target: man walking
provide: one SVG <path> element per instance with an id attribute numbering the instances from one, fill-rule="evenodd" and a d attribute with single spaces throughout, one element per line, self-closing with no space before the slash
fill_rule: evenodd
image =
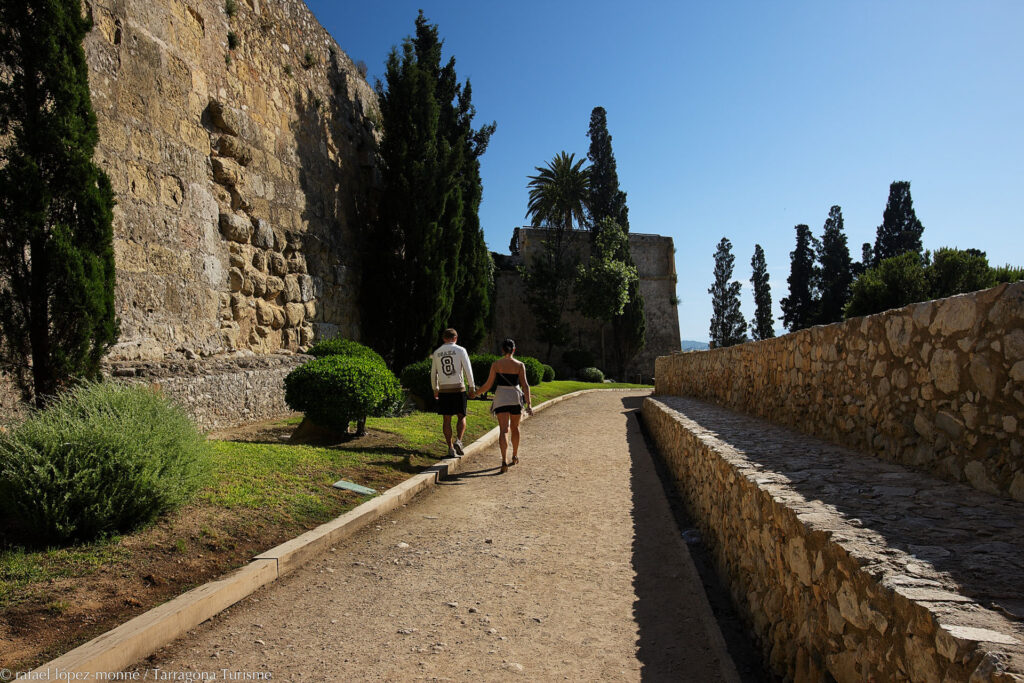
<path id="1" fill-rule="evenodd" d="M 442 426 L 448 449 L 448 457 L 459 457 L 464 454 L 462 440 L 466 429 L 467 391 L 476 391 L 470 360 L 466 349 L 456 344 L 458 337 L 456 330 L 449 328 L 442 333 L 444 343 L 432 353 L 431 384 L 437 404 L 437 411 L 442 417 Z M 457 434 L 453 442 L 451 419 L 453 415 L 457 416 Z"/>

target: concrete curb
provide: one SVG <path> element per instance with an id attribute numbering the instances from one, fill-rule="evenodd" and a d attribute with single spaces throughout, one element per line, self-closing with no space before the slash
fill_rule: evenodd
<path id="1" fill-rule="evenodd" d="M 462 471 L 467 461 L 483 452 L 498 440 L 500 430 L 496 427 L 465 447 L 464 457 L 446 459 L 337 518 L 256 556 L 250 563 L 218 579 L 191 590 L 132 619 L 30 672 L 35 680 L 55 680 L 68 672 L 89 674 L 89 678 L 97 678 L 97 674 L 122 671 L 260 588 L 286 574 L 383 515 L 401 506 L 442 479 Z M 535 414 L 562 401 L 596 391 L 635 391 L 635 389 L 586 389 L 552 398 L 533 409 Z M 530 418 L 524 415 L 523 423 Z"/>

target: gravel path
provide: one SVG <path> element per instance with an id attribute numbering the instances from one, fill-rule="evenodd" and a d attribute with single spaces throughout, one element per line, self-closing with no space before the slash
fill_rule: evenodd
<path id="1" fill-rule="evenodd" d="M 191 632 L 138 666 L 141 673 L 211 672 L 220 681 L 271 674 L 274 681 L 443 680 L 474 681 L 529 680 L 700 681 L 735 680 L 734 670 L 656 476 L 635 415 L 645 391 L 591 393 L 555 405 L 522 424 L 521 463 L 500 476 L 497 444 L 476 458 L 467 470 Z"/>

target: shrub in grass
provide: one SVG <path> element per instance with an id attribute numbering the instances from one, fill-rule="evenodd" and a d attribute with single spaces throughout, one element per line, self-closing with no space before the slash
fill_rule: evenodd
<path id="1" fill-rule="evenodd" d="M 471 365 L 476 385 L 480 386 L 485 383 L 489 375 L 491 365 L 501 357 L 493 354 L 475 354 L 470 356 Z"/>
<path id="2" fill-rule="evenodd" d="M 604 375 L 602 371 L 595 367 L 587 367 L 579 369 L 578 376 L 581 381 L 587 382 L 600 383 L 604 381 Z"/>
<path id="3" fill-rule="evenodd" d="M 32 414 L 25 422 L 0 436 L 0 479 L 8 508 L 43 540 L 59 542 L 89 540 L 108 533 L 127 532 L 153 520 L 156 516 L 185 502 L 205 480 L 209 466 L 209 445 L 182 410 L 148 388 L 107 383 L 85 383 L 64 393 L 44 410 Z"/>
<path id="4" fill-rule="evenodd" d="M 543 382 L 547 382 L 554 381 L 556 375 L 555 371 L 553 367 L 545 364 L 543 367 L 543 376 L 542 378 Z"/>
<path id="5" fill-rule="evenodd" d="M 528 383 L 533 386 L 541 383 L 543 378 L 543 364 L 535 358 L 527 356 L 516 357 L 526 366 L 526 378 Z"/>
<path id="6" fill-rule="evenodd" d="M 400 378 L 401 386 L 405 387 L 409 392 L 425 400 L 432 399 L 433 392 L 430 386 L 430 381 L 431 359 L 427 358 L 408 365 L 400 372 Z"/>
<path id="7" fill-rule="evenodd" d="M 285 400 L 292 409 L 302 412 L 317 425 L 342 432 L 347 431 L 350 422 L 357 421 L 357 434 L 364 434 L 366 417 L 388 414 L 402 403 L 401 387 L 396 377 L 382 362 L 366 357 L 333 355 L 315 359 L 293 370 L 285 379 Z"/>
<path id="8" fill-rule="evenodd" d="M 309 349 L 308 354 L 319 358 L 334 355 L 367 358 L 386 364 L 384 359 L 375 351 L 369 347 L 352 340 L 345 339 L 340 337 L 333 338 L 319 341 Z"/>

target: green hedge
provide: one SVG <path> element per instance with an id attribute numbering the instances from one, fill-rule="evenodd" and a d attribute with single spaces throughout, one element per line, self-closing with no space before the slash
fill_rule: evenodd
<path id="1" fill-rule="evenodd" d="M 148 388 L 107 383 L 85 383 L 60 395 L 47 409 L 35 413 L 8 433 L 0 433 L 0 482 L 6 507 L 43 541 L 88 541 L 106 534 L 130 531 L 188 500 L 205 481 L 209 470 L 209 445 L 182 410 Z"/>
<path id="2" fill-rule="evenodd" d="M 480 386 L 485 383 L 489 375 L 491 365 L 501 357 L 494 354 L 475 354 L 470 356 L 472 369 L 476 385 Z"/>
<path id="3" fill-rule="evenodd" d="M 579 369 L 578 373 L 579 380 L 586 382 L 601 383 L 604 381 L 604 375 L 602 371 L 595 367 L 587 367 Z"/>
<path id="4" fill-rule="evenodd" d="M 543 382 L 547 382 L 554 381 L 556 376 L 555 370 L 552 366 L 544 364 L 543 367 Z"/>
<path id="5" fill-rule="evenodd" d="M 526 367 L 526 378 L 529 385 L 533 386 L 541 383 L 543 379 L 543 364 L 535 358 L 527 356 L 517 357 Z"/>
<path id="6" fill-rule="evenodd" d="M 577 371 L 582 368 L 594 366 L 595 360 L 593 354 L 588 351 L 581 349 L 571 349 L 564 352 L 562 356 L 563 361 L 572 371 Z"/>
<path id="7" fill-rule="evenodd" d="M 400 381 L 402 386 L 406 388 L 409 392 L 425 400 L 433 398 L 433 392 L 430 385 L 430 373 L 432 360 L 429 357 L 406 366 L 400 373 Z"/>
<path id="8" fill-rule="evenodd" d="M 375 351 L 369 347 L 354 341 L 338 337 L 319 341 L 309 349 L 308 354 L 319 358 L 334 355 L 368 358 L 385 364 L 384 359 Z"/>
<path id="9" fill-rule="evenodd" d="M 383 363 L 368 357 L 330 355 L 310 361 L 292 371 L 285 379 L 285 400 L 292 409 L 302 412 L 317 425 L 343 432 L 347 431 L 350 422 L 357 421 L 357 433 L 362 433 L 367 416 L 379 416 L 395 412 L 401 406 L 403 398 L 399 381 Z"/>

